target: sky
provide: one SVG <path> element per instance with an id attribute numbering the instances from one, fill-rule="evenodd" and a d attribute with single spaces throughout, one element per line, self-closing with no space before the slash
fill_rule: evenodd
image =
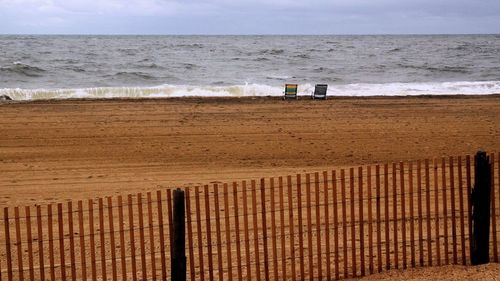
<path id="1" fill-rule="evenodd" d="M 500 0 L 0 0 L 0 34 L 209 34 L 382 34 L 500 34 Z"/>

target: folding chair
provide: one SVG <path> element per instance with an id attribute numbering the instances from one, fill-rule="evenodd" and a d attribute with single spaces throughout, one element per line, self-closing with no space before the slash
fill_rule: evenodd
<path id="1" fill-rule="evenodd" d="M 288 99 L 298 99 L 297 95 L 297 91 L 298 85 L 296 84 L 286 84 L 285 87 L 284 95 L 283 99 L 285 100 Z"/>
<path id="2" fill-rule="evenodd" d="M 327 91 L 328 85 L 326 84 L 317 84 L 316 83 L 314 92 L 312 96 L 312 99 L 322 99 L 326 100 L 327 96 Z"/>

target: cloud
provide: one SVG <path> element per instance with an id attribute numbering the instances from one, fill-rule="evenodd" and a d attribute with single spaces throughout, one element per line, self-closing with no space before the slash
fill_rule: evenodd
<path id="1" fill-rule="evenodd" d="M 471 32 L 492 33 L 500 33 L 500 0 L 415 0 L 411 1 L 397 0 L 215 0 L 0 0 L 0 33 L 174 33 L 292 33 L 413 33 L 467 33 Z"/>

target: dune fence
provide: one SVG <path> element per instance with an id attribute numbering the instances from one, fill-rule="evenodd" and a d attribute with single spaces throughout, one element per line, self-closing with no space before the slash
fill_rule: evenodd
<path id="1" fill-rule="evenodd" d="M 477 247 L 471 239 L 473 233 L 472 206 L 471 190 L 476 180 L 475 156 L 464 156 L 363 166 L 296 175 L 183 188 L 185 199 L 185 244 L 187 280 L 332 280 L 363 276 L 387 270 L 454 264 L 471 265 L 471 248 Z M 173 234 L 173 188 L 151 192 L 54 204 L 9 208 L 3 208 L 0 223 L 0 280 L 171 280 L 171 265 Z M 490 153 L 489 157 L 491 172 L 490 228 L 488 242 L 490 262 L 498 262 L 500 221 L 500 154 Z"/>

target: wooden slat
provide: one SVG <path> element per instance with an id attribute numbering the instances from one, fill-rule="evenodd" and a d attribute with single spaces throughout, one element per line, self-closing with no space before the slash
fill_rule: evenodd
<path id="1" fill-rule="evenodd" d="M 243 181 L 242 184 L 243 194 L 242 198 L 243 202 L 244 228 L 245 259 L 246 267 L 246 274 L 247 280 L 252 280 L 251 270 L 250 257 L 251 256 L 250 249 L 249 227 L 248 215 L 248 198 L 246 181 Z"/>
<path id="2" fill-rule="evenodd" d="M 132 280 L 135 281 L 137 280 L 137 265 L 136 258 L 135 237 L 134 217 L 133 212 L 133 199 L 131 194 L 128 194 L 127 199 L 128 208 L 129 228 L 129 234 L 131 257 L 131 268 Z"/>
<path id="3" fill-rule="evenodd" d="M 285 215 L 284 210 L 285 212 L 284 201 L 284 192 L 283 177 L 280 176 L 278 179 L 279 193 L 280 218 L 280 227 L 281 233 L 280 231 L 281 241 L 281 261 L 282 279 L 285 281 L 287 280 L 286 254 L 285 233 Z"/>
<path id="4" fill-rule="evenodd" d="M 367 166 L 367 185 L 368 217 L 368 239 L 369 261 L 369 273 L 372 274 L 374 273 L 373 246 L 373 223 L 372 219 L 373 215 L 372 210 L 372 181 L 371 166 Z"/>
<path id="5" fill-rule="evenodd" d="M 205 207 L 206 225 L 206 229 L 208 252 L 208 260 L 209 280 L 212 281 L 214 280 L 213 269 L 213 259 L 212 244 L 211 237 L 212 233 L 211 228 L 210 209 L 209 192 L 208 185 L 204 185 L 205 203 Z M 170 237 L 172 237 L 171 234 Z"/>
<path id="6" fill-rule="evenodd" d="M 144 224 L 143 205 L 142 198 L 142 193 L 138 193 L 137 196 L 138 215 L 139 223 L 139 234 L 140 252 L 141 266 L 142 276 L 142 280 L 148 280 L 147 268 L 146 261 L 145 238 L 144 229 L 145 229 Z"/>
<path id="7" fill-rule="evenodd" d="M 169 242 L 170 256 L 172 256 L 173 234 L 173 209 L 172 204 L 173 202 L 172 197 L 172 193 L 171 189 L 167 189 L 167 210 L 168 224 Z"/>
<path id="8" fill-rule="evenodd" d="M 93 204 L 94 204 L 92 199 L 89 199 L 88 203 L 89 221 L 89 232 L 90 248 L 91 266 L 91 270 L 92 280 L 95 281 L 97 280 L 96 259 L 95 246 L 94 219 L 93 210 Z M 50 230 L 49 228 L 49 232 L 50 234 Z M 50 236 L 49 234 L 49 238 L 50 240 Z"/>
<path id="9" fill-rule="evenodd" d="M 195 188 L 195 192 L 196 218 L 197 229 L 198 247 L 198 262 L 200 270 L 199 275 L 199 280 L 204 281 L 205 277 L 204 267 L 203 250 L 203 238 L 201 224 L 201 218 L 200 197 L 200 193 L 199 188 L 197 185 Z"/>
<path id="10" fill-rule="evenodd" d="M 186 213 L 187 227 L 188 248 L 189 262 L 189 268 L 191 279 L 192 280 L 196 280 L 195 264 L 194 257 L 194 244 L 193 235 L 191 211 L 191 191 L 188 187 L 185 190 Z"/>
<path id="11" fill-rule="evenodd" d="M 255 180 L 251 180 L 252 196 L 252 205 L 253 227 L 253 234 L 254 248 L 255 262 L 256 280 L 260 281 L 261 279 L 260 261 L 259 240 L 258 222 L 257 209 L 257 198 L 256 193 L 257 189 Z"/>
<path id="12" fill-rule="evenodd" d="M 385 197 L 384 204 L 384 208 L 385 230 L 385 260 L 386 268 L 388 271 L 391 267 L 390 258 L 390 242 L 389 235 L 390 237 L 389 228 L 390 221 L 389 206 L 389 187 L 388 183 L 389 181 L 388 177 L 389 173 L 388 164 L 384 164 L 384 199 Z"/>
<path id="13" fill-rule="evenodd" d="M 341 169 L 340 173 L 341 173 L 341 190 L 342 212 L 342 222 L 343 236 L 342 234 L 343 242 L 343 246 L 342 244 L 343 251 L 343 255 L 342 260 L 343 258 L 344 272 L 343 277 L 345 280 L 348 276 L 348 253 L 347 248 L 348 250 L 347 239 L 347 217 L 346 196 L 346 189 L 345 174 L 345 170 Z"/>
<path id="14" fill-rule="evenodd" d="M 399 256 L 398 235 L 398 222 L 397 224 L 398 217 L 397 200 L 398 202 L 397 195 L 397 168 L 396 163 L 392 163 L 392 183 L 393 199 L 392 204 L 393 202 L 393 236 L 394 242 L 393 240 L 394 250 L 393 248 L 394 254 L 394 266 L 397 270 L 399 267 Z"/>
<path id="15" fill-rule="evenodd" d="M 62 203 L 58 203 L 57 205 L 58 211 L 58 224 L 59 236 L 60 264 L 60 272 L 61 280 L 66 280 L 66 270 L 65 257 L 64 236 L 64 231 L 63 212 Z"/>
<path id="16" fill-rule="evenodd" d="M 125 281 L 127 280 L 126 257 L 125 254 L 125 242 L 124 223 L 123 202 L 123 198 L 120 194 L 118 197 L 118 222 L 120 246 L 120 252 L 121 270 L 122 280 Z"/>
<path id="17" fill-rule="evenodd" d="M 319 195 L 320 191 L 319 174 L 317 171 L 315 174 L 315 193 L 316 215 L 316 242 L 317 250 L 316 254 L 317 254 L 318 275 L 317 279 L 321 280 L 323 278 L 322 267 L 321 235 L 321 230 L 320 209 L 320 197 Z"/>
<path id="18" fill-rule="evenodd" d="M 77 280 L 76 275 L 76 259 L 75 248 L 74 235 L 73 214 L 73 209 L 72 202 L 70 201 L 68 202 L 67 203 L 68 221 L 69 235 L 69 240 L 70 244 L 69 246 L 70 250 L 71 280 L 76 281 Z"/>
<path id="19" fill-rule="evenodd" d="M 112 198 L 108 196 L 107 200 L 108 208 L 109 231 L 110 241 L 111 258 L 112 272 L 112 280 L 115 281 L 118 279 L 117 276 L 117 270 L 116 263 L 117 265 L 116 250 L 115 237 L 114 228 L 113 211 L 113 207 Z"/>
<path id="20" fill-rule="evenodd" d="M 273 264 L 273 280 L 278 280 L 278 258 L 277 254 L 276 227 L 276 218 L 275 211 L 276 213 L 275 204 L 276 204 L 275 199 L 275 187 L 274 178 L 270 177 L 270 201 L 271 223 L 271 242 L 272 250 L 273 258 L 272 256 Z"/>
<path id="21" fill-rule="evenodd" d="M 82 281 L 86 281 L 87 279 L 87 274 L 86 255 L 85 234 L 84 222 L 83 211 L 83 201 L 79 200 L 77 204 L 78 205 L 78 209 L 79 239 L 80 258 L 81 274 L 81 279 Z"/>
<path id="22" fill-rule="evenodd" d="M 354 184 L 354 168 L 350 168 L 349 172 L 350 186 L 349 185 L 350 191 L 350 210 L 351 232 L 351 254 L 352 262 L 351 260 L 352 272 L 352 277 L 356 277 L 357 275 L 356 251 L 356 237 L 355 224 L 356 220 L 355 211 L 355 200 L 354 193 L 355 189 Z"/>
<path id="23" fill-rule="evenodd" d="M 496 198 L 498 202 L 497 202 L 500 206 L 500 153 L 498 153 L 497 156 L 497 164 L 498 182 L 497 180 L 498 189 L 497 194 L 495 200 Z M 498 247 L 497 245 L 497 249 L 496 253 L 498 257 L 499 253 Z M 499 262 L 497 257 L 496 262 Z M 496 234 L 497 235 L 498 235 L 497 231 Z M 491 172 L 494 173 L 494 171 Z"/>
<path id="24" fill-rule="evenodd" d="M 498 262 L 498 251 L 497 238 L 496 217 L 496 207 L 495 186 L 495 154 L 491 152 L 490 156 L 491 166 L 491 215 L 492 233 L 491 231 L 493 246 L 493 260 L 494 262 Z"/>
<path id="25" fill-rule="evenodd" d="M 302 211 L 302 200 L 301 195 L 302 197 L 301 186 L 301 175 L 297 174 L 296 178 L 297 192 L 297 196 L 298 224 L 299 252 L 299 256 L 300 264 L 299 262 L 300 272 L 300 279 L 304 280 L 305 278 L 305 269 L 304 264 L 305 266 L 304 257 L 303 232 Z"/>
<path id="26" fill-rule="evenodd" d="M 307 237 L 307 241 L 308 263 L 308 273 L 311 280 L 314 274 L 313 267 L 313 254 L 312 249 L 313 251 L 312 240 L 312 217 L 311 194 L 312 190 L 311 192 L 310 174 L 306 174 L 306 213 L 307 233 L 306 231 Z"/>
<path id="27" fill-rule="evenodd" d="M 233 277 L 232 270 L 232 262 L 231 241 L 230 216 L 229 205 L 228 183 L 224 183 L 223 187 L 224 197 L 225 228 L 226 242 L 226 256 L 228 264 L 227 271 L 228 271 L 228 275 L 227 280 L 232 281 Z"/>
<path id="28" fill-rule="evenodd" d="M 224 277 L 223 267 L 222 254 L 222 241 L 221 236 L 220 215 L 219 199 L 218 192 L 218 185 L 214 183 L 213 188 L 214 198 L 215 212 L 216 234 L 217 251 L 218 271 L 219 281 L 223 281 Z"/>
<path id="29" fill-rule="evenodd" d="M 365 264 L 364 241 L 364 217 L 363 213 L 364 213 L 363 207 L 365 203 L 364 201 L 363 192 L 363 172 L 362 167 L 358 167 L 358 184 L 359 192 L 358 190 L 359 204 L 359 230 L 360 238 L 359 242 L 360 248 L 360 270 L 361 276 L 365 276 Z"/>
<path id="30" fill-rule="evenodd" d="M 382 245 L 381 234 L 382 230 L 381 223 L 381 194 L 380 171 L 380 165 L 376 165 L 375 168 L 376 200 L 376 217 L 377 231 L 376 235 L 377 243 L 377 271 L 380 272 L 382 271 Z"/>
<path id="31" fill-rule="evenodd" d="M 468 211 L 467 213 L 468 215 L 467 219 L 468 223 L 468 232 L 469 230 L 468 236 L 471 237 L 472 235 L 472 210 L 471 191 L 472 187 L 471 182 L 471 162 L 470 155 L 466 155 L 466 177 L 467 193 Z M 472 239 L 469 239 L 469 246 L 471 249 L 472 245 Z M 469 259 L 470 261 L 470 256 Z"/>
<path id="32" fill-rule="evenodd" d="M 409 162 L 408 165 L 408 178 L 409 190 L 409 194 L 408 198 L 409 198 L 410 231 L 410 254 L 411 266 L 414 267 L 416 266 L 416 262 L 415 239 L 415 231 L 414 222 L 415 218 L 414 213 L 414 198 L 413 173 L 413 162 Z"/>
<path id="33" fill-rule="evenodd" d="M 436 239 L 435 237 L 436 243 L 437 265 L 440 266 L 441 264 L 440 244 L 439 239 L 440 241 L 439 228 L 440 227 L 439 220 L 439 196 L 438 175 L 438 170 L 437 161 L 438 160 L 434 159 L 434 177 L 435 205 L 435 231 Z"/>
<path id="34" fill-rule="evenodd" d="M 44 261 L 45 255 L 44 257 L 43 233 L 42 229 L 43 229 L 42 215 L 41 206 L 37 204 L 36 208 L 37 216 L 37 232 L 38 246 L 39 268 L 39 280 L 45 280 L 45 265 Z M 83 279 L 81 280 L 85 281 L 87 280 Z"/>
<path id="35" fill-rule="evenodd" d="M 427 217 L 426 215 L 427 243 L 428 265 L 432 267 L 432 254 L 433 256 L 432 247 L 431 224 L 431 205 L 430 194 L 431 190 L 430 183 L 430 169 L 429 160 L 425 158 L 425 177 L 426 199 L 426 211 Z"/>
<path id="36" fill-rule="evenodd" d="M 260 183 L 261 199 L 262 221 L 262 237 L 263 241 L 264 267 L 264 276 L 266 281 L 269 281 L 269 272 L 268 253 L 267 238 L 268 240 L 267 233 L 267 226 L 266 205 L 265 184 L 265 180 L 261 177 Z"/>
<path id="37" fill-rule="evenodd" d="M 20 281 L 24 280 L 23 255 L 22 244 L 21 239 L 20 220 L 19 207 L 15 207 L 14 210 L 15 227 L 16 239 L 17 256 L 18 268 L 18 277 Z"/>
<path id="38" fill-rule="evenodd" d="M 4 218 L 5 238 L 5 245 L 7 264 L 7 276 L 9 281 L 12 281 L 13 279 L 12 257 L 11 245 L 10 234 L 10 229 L 9 214 L 8 216 L 9 211 L 8 207 L 4 207 Z"/>
<path id="39" fill-rule="evenodd" d="M 99 223 L 100 248 L 101 258 L 101 272 L 102 280 L 107 280 L 106 256 L 105 238 L 104 231 L 105 233 L 104 222 L 104 208 L 103 199 L 99 197 L 98 201 Z"/>
<path id="40" fill-rule="evenodd" d="M 404 164 L 403 162 L 399 162 L 399 167 L 400 177 L 399 175 L 400 183 L 400 190 L 401 212 L 401 225 L 402 247 L 402 251 L 403 269 L 407 269 L 407 253 L 406 244 L 407 246 L 406 239 L 406 211 L 405 206 L 406 198 L 405 181 Z"/>
<path id="41" fill-rule="evenodd" d="M 161 275 L 161 280 L 163 281 L 167 279 L 166 265 L 165 244 L 164 222 L 163 217 L 163 210 L 162 195 L 161 190 L 157 190 L 156 194 L 157 204 L 157 214 L 158 218 L 159 234 L 160 253 Z M 192 248 L 193 244 L 191 244 Z"/>
<path id="42" fill-rule="evenodd" d="M 33 250 L 33 244 L 31 224 L 31 220 L 30 207 L 26 205 L 25 209 L 26 227 L 27 238 L 28 252 L 28 256 L 29 276 L 30 280 L 33 281 L 35 278 L 34 271 Z"/>
<path id="43" fill-rule="evenodd" d="M 47 216 L 48 229 L 49 249 L 49 255 L 50 275 L 50 280 L 53 281 L 55 280 L 55 266 L 54 243 L 53 222 L 53 217 L 52 204 L 49 204 L 47 210 L 48 215 Z"/>
<path id="44" fill-rule="evenodd" d="M 239 211 L 240 207 L 238 203 L 238 196 L 237 183 L 233 182 L 232 190 L 233 192 L 233 204 L 235 219 L 236 250 L 237 266 L 237 272 L 238 280 L 241 281 L 243 280 L 242 264 L 241 243 L 240 230 Z"/>
<path id="45" fill-rule="evenodd" d="M 418 208 L 418 238 L 419 260 L 419 264 L 420 266 L 424 266 L 424 257 L 423 238 L 424 240 L 423 233 L 423 218 L 422 185 L 422 169 L 421 160 L 417 160 L 417 190 L 418 202 L 417 200 Z"/>
<path id="46" fill-rule="evenodd" d="M 463 181 L 463 168 L 462 170 L 463 165 L 462 160 L 463 160 L 461 156 L 459 156 L 457 161 L 458 181 L 459 198 L 460 220 L 460 232 L 461 250 L 462 264 L 466 266 L 466 259 L 465 236 L 465 225 L 464 204 L 464 197 L 463 195 L 465 191 Z"/>
<path id="47" fill-rule="evenodd" d="M 455 210 L 456 212 L 455 203 L 455 199 L 454 168 L 454 164 L 453 157 L 449 157 L 449 164 L 450 186 L 450 190 L 451 212 L 452 234 L 452 238 L 453 260 L 453 264 L 458 264 L 457 244 L 456 227 L 456 219 Z"/>
<path id="48" fill-rule="evenodd" d="M 332 185 L 333 189 L 332 189 L 333 210 L 334 238 L 334 254 L 335 252 L 334 258 L 335 278 L 337 281 L 340 277 L 339 260 L 339 240 L 338 207 L 338 202 L 337 197 L 338 191 L 337 186 L 337 179 L 336 170 L 332 171 Z M 345 197 L 344 200 L 342 201 L 345 201 Z"/>
<path id="49" fill-rule="evenodd" d="M 324 208 L 324 224 L 325 234 L 326 260 L 326 280 L 331 280 L 331 262 L 330 243 L 331 239 L 330 238 L 330 226 L 329 211 L 329 207 L 328 182 L 328 175 L 327 171 L 323 171 L 323 186 Z"/>
<path id="50" fill-rule="evenodd" d="M 292 180 L 291 176 L 287 176 L 288 198 L 288 206 L 289 220 L 290 242 L 290 253 L 291 259 L 290 263 L 291 265 L 291 269 L 292 281 L 296 281 L 296 266 L 295 253 L 295 249 L 294 236 L 295 238 L 294 229 L 293 204 L 292 182 Z"/>
<path id="51" fill-rule="evenodd" d="M 153 214 L 152 207 L 152 199 L 151 192 L 147 192 L 147 205 L 148 219 L 148 223 L 150 246 L 151 269 L 151 273 L 152 279 L 150 280 L 156 281 L 157 278 L 156 273 L 156 259 L 155 246 L 154 239 L 155 241 L 154 234 Z M 186 202 L 189 197 L 188 196 L 188 192 L 187 189 L 185 193 L 186 195 Z M 190 242 L 189 245 L 193 245 Z M 190 250 L 191 246 L 189 246 Z M 187 206 L 187 201 L 186 204 Z M 111 219 L 110 222 L 111 224 Z"/>
<path id="52" fill-rule="evenodd" d="M 444 242 L 444 252 L 443 252 L 445 260 L 445 265 L 449 264 L 448 238 L 448 231 L 449 233 L 448 224 L 448 219 L 447 188 L 446 163 L 446 159 L 442 156 L 441 163 L 442 183 L 443 197 L 443 214 L 444 238 L 443 236 Z"/>

